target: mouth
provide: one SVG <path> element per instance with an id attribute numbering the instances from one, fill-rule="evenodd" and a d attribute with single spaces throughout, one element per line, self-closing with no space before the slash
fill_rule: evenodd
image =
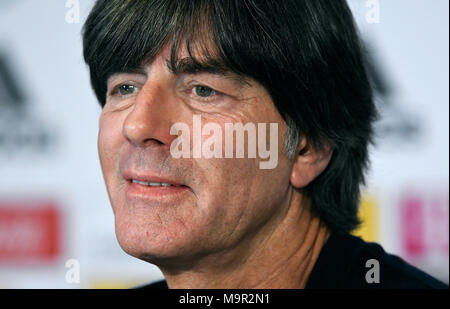
<path id="1" fill-rule="evenodd" d="M 135 179 L 131 179 L 131 183 L 134 183 L 146 186 L 153 187 L 181 187 L 184 185 L 178 185 L 169 183 L 161 182 L 150 182 L 140 181 Z"/>
<path id="2" fill-rule="evenodd" d="M 191 188 L 178 181 L 171 179 L 168 177 L 164 177 L 148 174 L 141 174 L 134 172 L 124 172 L 122 175 L 127 182 L 126 191 L 127 196 L 132 197 L 138 197 L 146 199 L 152 199 L 156 198 L 160 201 L 163 197 L 167 198 L 187 192 L 192 191 Z"/>

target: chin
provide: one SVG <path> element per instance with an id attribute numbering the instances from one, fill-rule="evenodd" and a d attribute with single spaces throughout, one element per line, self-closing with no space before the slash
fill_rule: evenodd
<path id="1" fill-rule="evenodd" d="M 171 233 L 168 229 L 161 228 L 161 226 L 153 227 L 148 225 L 144 228 L 134 224 L 131 225 L 126 223 L 124 224 L 116 223 L 116 236 L 120 246 L 127 254 L 137 258 L 154 264 L 158 264 L 162 262 L 189 256 L 193 254 L 196 247 L 188 237 L 192 236 L 185 233 Z"/>

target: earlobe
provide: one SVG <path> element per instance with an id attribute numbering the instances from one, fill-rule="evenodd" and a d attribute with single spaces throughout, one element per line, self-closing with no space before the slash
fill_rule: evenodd
<path id="1" fill-rule="evenodd" d="M 331 160 L 332 152 L 331 146 L 329 142 L 325 142 L 321 149 L 317 149 L 309 145 L 303 137 L 299 144 L 294 161 L 294 163 L 292 168 L 290 180 L 292 185 L 296 188 L 304 188 L 323 172 L 326 168 Z"/>

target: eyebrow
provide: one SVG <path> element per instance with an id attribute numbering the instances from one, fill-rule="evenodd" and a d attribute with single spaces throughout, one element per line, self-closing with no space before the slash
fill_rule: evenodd
<path id="1" fill-rule="evenodd" d="M 108 80 L 113 77 L 122 74 L 134 74 L 143 75 L 147 77 L 149 75 L 143 66 L 137 66 L 139 67 L 128 68 L 118 71 L 111 73 L 108 75 L 107 80 Z"/>
<path id="2" fill-rule="evenodd" d="M 242 85 L 250 85 L 248 78 L 241 74 L 236 73 L 231 70 L 227 67 L 220 61 L 213 59 L 207 59 L 200 62 L 193 59 L 189 57 L 178 59 L 172 60 L 166 60 L 166 64 L 170 72 L 175 75 L 188 74 L 196 74 L 207 73 L 222 76 L 235 82 Z"/>
<path id="3" fill-rule="evenodd" d="M 249 86 L 251 85 L 248 77 L 234 72 L 227 67 L 221 62 L 213 59 L 209 59 L 199 62 L 189 57 L 182 58 L 172 61 L 168 59 L 166 62 L 167 67 L 170 72 L 175 75 L 188 74 L 196 74 L 207 73 L 222 76 L 242 86 Z M 110 74 L 107 79 L 108 81 L 115 76 L 122 74 L 136 74 L 148 77 L 148 73 L 143 64 L 138 66 L 129 68 Z"/>

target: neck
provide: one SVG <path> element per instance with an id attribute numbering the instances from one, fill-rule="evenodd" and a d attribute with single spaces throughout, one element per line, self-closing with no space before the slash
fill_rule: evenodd
<path id="1" fill-rule="evenodd" d="M 289 205 L 281 218 L 269 226 L 241 242 L 238 247 L 226 253 L 220 252 L 201 259 L 193 266 L 184 270 L 160 267 L 170 288 L 254 288 L 258 289 L 279 288 L 304 288 L 315 263 L 322 248 L 329 236 L 329 231 L 323 222 L 311 213 L 309 200 L 305 199 L 301 193 L 295 191 L 291 196 Z"/>

